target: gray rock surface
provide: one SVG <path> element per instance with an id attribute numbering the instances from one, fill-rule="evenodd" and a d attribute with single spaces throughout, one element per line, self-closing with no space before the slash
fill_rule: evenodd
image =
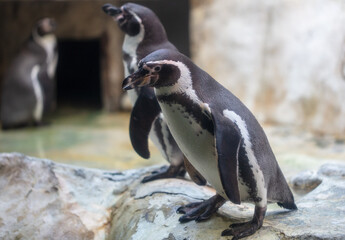
<path id="1" fill-rule="evenodd" d="M 140 185 L 140 179 L 153 168 L 132 170 L 121 172 L 109 172 L 92 169 L 81 168 L 55 163 L 48 160 L 33 158 L 18 154 L 0 154 L 0 239 L 110 239 L 114 240 L 137 239 L 163 240 L 232 239 L 225 237 L 220 237 L 220 233 L 231 223 L 250 219 L 253 213 L 253 208 L 252 204 L 235 205 L 227 202 L 211 220 L 200 223 L 192 222 L 181 224 L 177 221 L 180 215 L 176 213 L 177 206 L 193 201 L 200 201 L 214 195 L 214 190 L 208 187 L 200 187 L 187 180 L 180 179 L 160 180 Z M 332 177 L 320 170 L 317 176 L 323 181 L 320 185 L 297 201 L 298 211 L 291 212 L 283 210 L 274 204 L 270 205 L 263 227 L 254 235 L 246 239 L 345 239 L 345 179 L 342 174 Z M 324 165 L 321 169 L 338 169 L 337 173 L 345 171 L 345 165 Z"/>
<path id="2" fill-rule="evenodd" d="M 312 171 L 306 170 L 308 171 L 304 171 L 293 178 L 291 181 L 293 189 L 298 191 L 302 191 L 306 192 L 306 193 L 311 191 L 321 184 L 322 180 L 318 175 L 318 174 L 313 171 Z"/>
<path id="3" fill-rule="evenodd" d="M 328 177 L 337 178 L 345 178 L 345 167 L 340 167 L 340 165 L 339 164 L 331 163 L 329 164 L 325 164 L 321 166 L 318 172 L 319 175 L 328 176 Z"/>
<path id="4" fill-rule="evenodd" d="M 105 239 L 110 225 L 110 219 L 112 211 L 112 207 L 119 197 L 135 179 L 142 175 L 142 170 L 128 171 L 123 173 L 117 172 L 108 173 L 98 170 L 81 168 L 55 163 L 48 160 L 34 158 L 16 154 L 0 154 L 0 239 Z"/>

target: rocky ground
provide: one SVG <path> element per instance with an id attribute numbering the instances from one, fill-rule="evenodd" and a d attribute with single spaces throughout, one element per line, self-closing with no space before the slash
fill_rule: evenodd
<path id="1" fill-rule="evenodd" d="M 215 193 L 210 187 L 200 187 L 185 179 L 162 180 L 141 184 L 140 179 L 155 167 L 123 171 L 106 171 L 61 164 L 47 160 L 30 157 L 20 154 L 12 154 L 2 153 L 0 157 L 0 239 L 134 239 L 176 240 L 191 239 L 231 239 L 231 237 L 220 237 L 220 233 L 232 223 L 249 219 L 253 213 L 253 206 L 249 204 L 237 205 L 226 203 L 211 220 L 200 223 L 192 222 L 182 224 L 177 221 L 180 215 L 176 213 L 177 207 L 188 202 L 206 199 Z M 270 205 L 262 228 L 254 235 L 246 239 L 345 239 L 345 207 L 345 165 L 341 163 L 329 163 L 314 171 L 304 172 L 291 179 L 291 186 L 301 194 L 297 202 L 299 210 L 291 212 L 281 209 L 275 205 Z"/>

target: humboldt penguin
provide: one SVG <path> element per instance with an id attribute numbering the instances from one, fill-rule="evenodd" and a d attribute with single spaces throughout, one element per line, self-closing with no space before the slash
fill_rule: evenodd
<path id="1" fill-rule="evenodd" d="M 159 150 L 162 155 L 170 164 L 169 168 L 164 167 L 157 171 L 153 172 L 150 176 L 146 176 L 142 181 L 145 182 L 163 178 L 171 178 L 185 175 L 184 155 L 178 147 L 169 130 L 156 98 L 152 87 L 142 87 L 144 88 L 127 91 L 133 105 L 130 121 L 130 137 L 133 148 L 140 156 L 146 159 L 150 157 L 150 153 L 148 147 L 148 137 Z M 128 3 L 118 8 L 110 4 L 104 4 L 103 9 L 106 14 L 114 18 L 120 28 L 125 34 L 122 50 L 123 50 L 123 57 L 125 77 L 137 70 L 137 64 L 143 57 L 156 50 L 163 48 L 177 50 L 175 46 L 168 41 L 167 35 L 163 26 L 156 14 L 150 9 L 138 4 Z M 190 176 L 201 185 L 207 182 L 199 175 Z M 187 163 L 187 167 L 192 167 Z"/>
<path id="2" fill-rule="evenodd" d="M 161 49 L 150 54 L 139 62 L 139 69 L 124 80 L 123 89 L 128 90 L 136 87 L 153 86 L 155 91 L 158 101 L 170 130 L 179 147 L 186 156 L 191 165 L 216 189 L 217 194 L 205 202 L 193 203 L 180 207 L 177 212 L 184 213 L 179 222 L 194 220 L 200 221 L 208 218 L 227 200 L 239 205 L 242 201 L 248 201 L 255 204 L 254 216 L 251 221 L 244 223 L 231 224 L 229 229 L 223 230 L 222 235 L 232 235 L 234 240 L 254 234 L 262 226 L 268 202 L 276 202 L 280 206 L 287 209 L 297 209 L 293 195 L 279 167 L 264 131 L 254 116 L 241 101 L 204 71 L 198 67 L 188 58 L 179 52 L 167 49 Z"/>
<path id="3" fill-rule="evenodd" d="M 1 121 L 3 129 L 15 128 L 30 125 L 42 125 L 43 115 L 53 110 L 55 103 L 55 84 L 54 77 L 57 61 L 57 42 L 54 33 L 56 26 L 55 20 L 48 18 L 43 18 L 36 23 L 32 30 L 30 37 L 14 60 L 5 76 L 2 88 L 1 111 Z"/>

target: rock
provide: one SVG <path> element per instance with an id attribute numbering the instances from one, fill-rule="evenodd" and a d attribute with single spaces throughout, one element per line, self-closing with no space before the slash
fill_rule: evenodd
<path id="1" fill-rule="evenodd" d="M 101 239 L 122 240 L 126 239 L 139 240 L 148 239 L 161 240 L 231 239 L 231 237 L 220 237 L 220 233 L 232 223 L 251 219 L 253 212 L 253 204 L 235 205 L 227 202 L 210 220 L 200 223 L 192 222 L 180 224 L 177 219 L 182 215 L 175 213 L 178 206 L 194 201 L 200 201 L 214 195 L 214 190 L 209 187 L 201 187 L 187 180 L 181 179 L 167 179 L 141 184 L 140 179 L 154 168 L 137 169 L 122 172 L 80 168 L 56 163 L 46 160 L 15 154 L 0 154 L 0 239 Z M 345 182 L 343 178 L 329 177 L 322 174 L 322 183 L 312 191 L 296 202 L 300 210 L 291 212 L 281 209 L 275 204 L 270 205 L 262 228 L 255 234 L 246 239 L 345 239 L 345 233 L 343 229 L 345 225 Z"/>
<path id="2" fill-rule="evenodd" d="M 54 163 L 48 160 L 38 159 L 18 154 L 0 154 L 0 239 L 105 239 L 110 223 L 110 218 L 112 211 L 112 207 L 121 193 L 127 190 L 128 185 L 141 175 L 142 171 L 113 172 L 109 173 L 98 170 L 81 168 Z"/>
<path id="3" fill-rule="evenodd" d="M 318 172 L 319 175 L 321 175 L 329 177 L 340 177 L 344 178 L 345 176 L 345 164 L 333 163 L 329 163 L 321 166 Z"/>
<path id="4" fill-rule="evenodd" d="M 321 165 L 317 172 L 308 170 L 300 173 L 293 178 L 292 177 L 291 183 L 294 190 L 301 193 L 302 192 L 307 193 L 311 191 L 321 184 L 322 180 L 325 177 L 336 178 L 344 178 L 345 176 L 345 164 L 337 163 L 329 163 Z"/>
<path id="5" fill-rule="evenodd" d="M 311 191 L 321 184 L 322 180 L 314 171 L 303 171 L 303 172 L 294 177 L 291 181 L 293 189 L 299 191 L 303 191 L 306 193 Z"/>
<path id="6" fill-rule="evenodd" d="M 178 240 L 189 239 L 232 239 L 219 236 L 220 232 L 233 223 L 251 219 L 254 209 L 252 204 L 244 204 L 239 206 L 229 203 L 223 206 L 216 215 L 208 221 L 199 223 L 193 222 L 182 224 L 178 223 L 178 219 L 181 215 L 174 213 L 178 206 L 194 201 L 198 201 L 208 198 L 214 194 L 214 189 L 198 187 L 189 182 L 182 180 L 162 180 L 154 182 L 138 185 L 132 193 L 125 196 L 118 202 L 117 209 L 125 209 L 126 212 L 115 212 L 113 224 L 111 233 L 112 239 L 174 239 Z M 246 239 L 283 239 L 303 239 L 345 239 L 344 227 L 345 221 L 342 217 L 345 213 L 345 198 L 344 194 L 345 188 L 345 181 L 324 181 L 320 186 L 297 202 L 299 210 L 291 212 L 280 208 L 275 205 L 270 205 L 262 229 Z"/>

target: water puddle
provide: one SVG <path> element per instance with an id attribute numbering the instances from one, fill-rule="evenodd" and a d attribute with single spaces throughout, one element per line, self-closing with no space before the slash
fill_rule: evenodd
<path id="1" fill-rule="evenodd" d="M 19 152 L 24 154 L 41 158 L 46 158 L 54 161 L 88 167 L 92 167 L 104 169 L 113 169 L 122 170 L 147 166 L 155 164 L 162 164 L 166 162 L 160 157 L 158 150 L 151 146 L 151 158 L 148 160 L 140 158 L 132 149 L 128 135 L 129 119 L 129 113 L 116 113 L 110 114 L 99 111 L 81 110 L 69 109 L 60 111 L 49 126 L 7 131 L 0 132 L 0 152 Z"/>

